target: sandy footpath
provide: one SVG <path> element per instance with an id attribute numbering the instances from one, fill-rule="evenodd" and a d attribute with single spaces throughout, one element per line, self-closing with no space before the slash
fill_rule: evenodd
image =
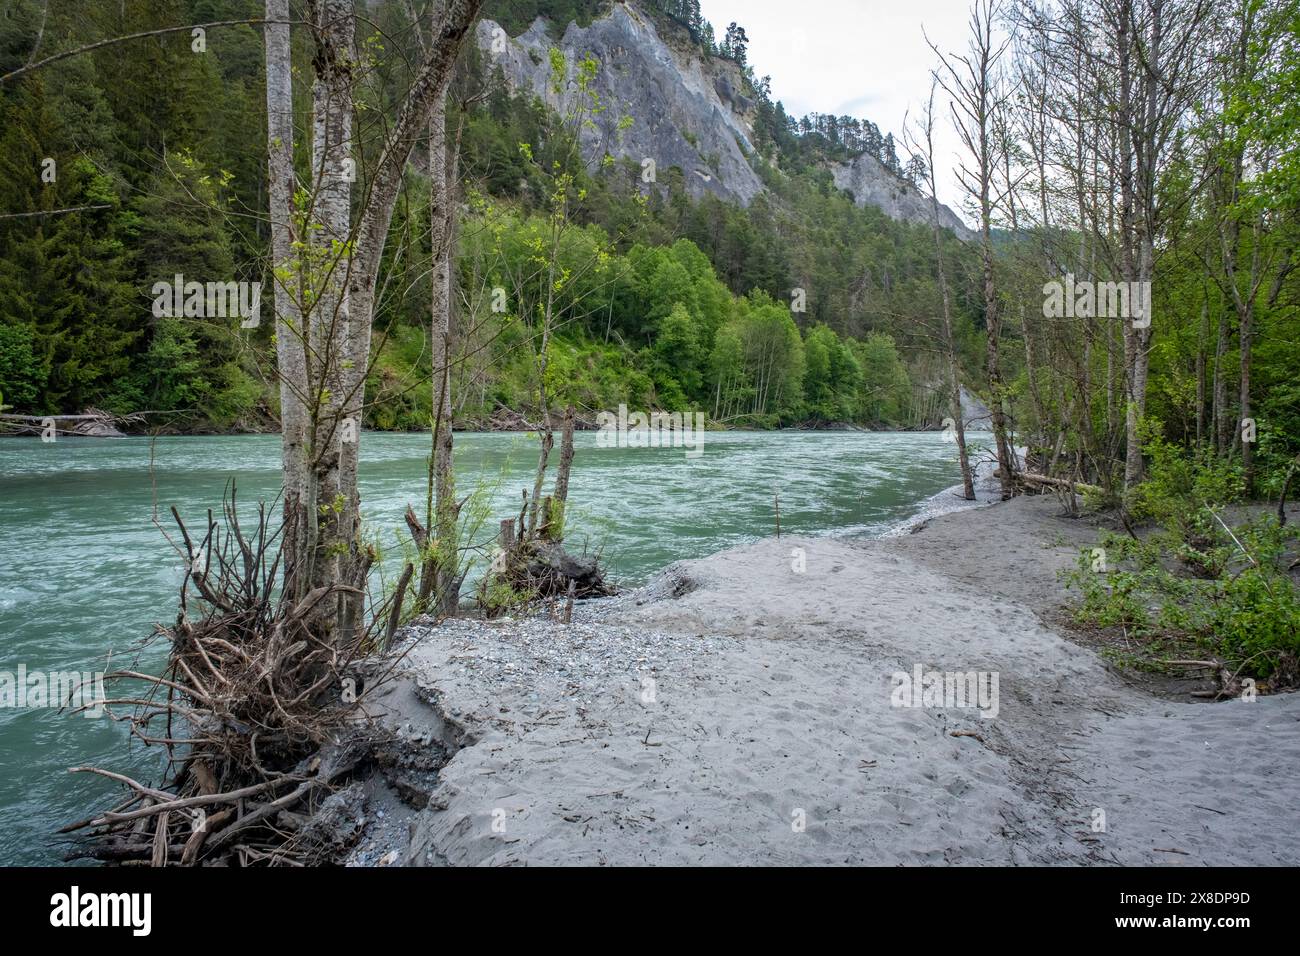
<path id="1" fill-rule="evenodd" d="M 453 751 L 423 812 L 367 834 L 353 862 L 387 859 L 415 865 L 630 864 L 1300 864 L 1300 694 L 1214 704 L 1161 701 L 1115 675 L 1092 651 L 1063 639 L 1043 623 L 1062 598 L 1055 572 L 1069 564 L 1092 530 L 1058 517 L 1056 502 L 1040 497 L 933 518 L 918 534 L 876 541 L 782 537 L 672 566 L 646 590 L 580 608 L 573 623 L 460 621 L 410 629 L 405 684 L 394 691 L 396 719 L 406 733 L 434 736 Z M 994 697 L 934 700 L 897 691 L 896 673 L 914 674 L 977 672 Z"/>

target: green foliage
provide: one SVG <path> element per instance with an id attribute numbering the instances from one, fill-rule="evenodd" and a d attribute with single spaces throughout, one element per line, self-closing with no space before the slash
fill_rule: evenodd
<path id="1" fill-rule="evenodd" d="M 1150 625 L 1149 607 L 1141 597 L 1144 573 L 1117 569 L 1105 574 L 1093 569 L 1097 558 L 1092 549 L 1084 549 L 1079 556 L 1076 569 L 1067 576 L 1068 585 L 1082 591 L 1082 602 L 1076 609 L 1076 616 L 1081 621 L 1105 627 L 1121 626 L 1131 628 L 1144 628 Z M 1147 548 L 1129 538 L 1106 532 L 1099 538 L 1098 547 L 1105 553 L 1107 562 L 1115 564 L 1138 555 L 1142 557 L 1141 566 L 1148 570 L 1159 562 Z"/>
<path id="2" fill-rule="evenodd" d="M 909 375 L 892 337 L 882 332 L 871 332 L 863 340 L 851 342 L 851 349 L 862 371 L 862 393 L 863 413 L 866 420 L 875 422 L 896 423 L 903 421 L 903 408 L 911 394 L 911 383 Z"/>
<path id="3" fill-rule="evenodd" d="M 1228 102 L 1223 114 L 1243 142 L 1253 146 L 1253 159 L 1263 160 L 1246 185 L 1247 200 L 1263 208 L 1279 206 L 1294 209 L 1300 202 L 1300 106 L 1300 3 L 1290 0 L 1264 4 L 1257 0 L 1253 5 L 1259 21 L 1244 54 L 1252 68 L 1226 90 Z"/>
<path id="4" fill-rule="evenodd" d="M 912 382 L 892 336 L 870 331 L 862 341 L 845 337 L 824 323 L 813 324 L 804 336 L 789 306 L 761 289 L 737 298 L 722 282 L 708 256 L 689 238 L 662 247 L 635 242 L 624 252 L 603 253 L 609 239 L 597 225 L 565 232 L 557 250 L 557 282 L 549 288 L 541 271 L 549 241 L 549 218 L 479 195 L 471 206 L 476 212 L 463 231 L 459 268 L 462 288 L 509 287 L 510 314 L 492 315 L 485 296 L 464 323 L 477 329 L 474 340 L 489 343 L 473 376 L 480 398 L 463 405 L 467 417 L 483 421 L 499 406 L 527 410 L 535 390 L 533 362 L 526 361 L 525 330 L 551 293 L 557 322 L 547 353 L 547 390 L 555 401 L 589 409 L 634 407 L 708 411 L 716 418 L 752 426 L 843 421 L 900 422 L 909 400 Z M 381 373 L 400 384 L 427 373 L 383 352 L 372 382 L 383 390 L 370 424 L 381 428 L 403 419 L 384 415 L 390 389 L 378 378 Z M 394 337 L 415 347 L 423 339 L 395 331 Z M 422 397 L 415 399 L 426 416 L 427 408 Z"/>
<path id="5" fill-rule="evenodd" d="M 1150 519 L 1159 522 L 1184 522 L 1200 508 L 1206 506 L 1216 507 L 1240 501 L 1244 493 L 1244 479 L 1238 462 L 1216 457 L 1206 446 L 1180 447 L 1165 439 L 1159 423 L 1149 419 L 1142 426 L 1144 448 L 1149 458 L 1148 478 L 1130 491 L 1128 506 L 1132 514 L 1140 520 Z"/>
<path id="6" fill-rule="evenodd" d="M 235 265 L 263 252 L 255 216 L 227 216 L 233 204 L 255 209 L 264 191 L 264 159 L 255 147 L 261 128 L 261 37 L 251 28 L 231 29 L 201 57 L 190 51 L 190 36 L 178 34 L 139 43 L 71 58 L 0 89 L 0 212 L 19 215 L 0 218 L 0 387 L 33 412 L 77 411 L 92 405 L 120 411 L 189 409 L 191 427 L 231 428 L 268 397 L 243 356 L 233 328 L 203 325 L 203 320 L 156 320 L 150 309 L 152 284 L 179 271 L 200 282 L 244 279 Z M 165 0 L 161 2 L 128 1 L 85 10 L 51 2 L 44 24 L 43 48 L 50 50 L 159 25 L 250 16 L 260 8 L 253 0 Z M 25 3 L 0 22 L 0 57 L 11 57 L 34 37 L 30 12 L 41 5 Z"/>
<path id="7" fill-rule="evenodd" d="M 4 402 L 7 409 L 14 409 L 21 412 L 31 411 L 43 385 L 42 372 L 33 350 L 33 335 L 30 327 L 15 325 L 0 325 L 0 401 Z"/>
<path id="8" fill-rule="evenodd" d="M 540 302 L 553 293 L 559 318 L 548 354 L 547 386 L 555 399 L 595 409 L 619 404 L 708 409 L 716 418 L 751 426 L 842 421 L 903 426 L 934 422 L 934 326 L 940 307 L 931 230 L 860 206 L 836 186 L 827 164 L 867 153 L 897 167 L 893 141 L 869 122 L 823 114 L 795 120 L 736 54 L 741 28 L 716 37 L 694 0 L 648 0 L 640 6 L 669 43 L 732 58 L 714 66 L 735 77 L 754 102 L 751 162 L 767 188 L 746 206 L 687 193 L 689 170 L 660 168 L 658 189 L 646 191 L 634 160 L 573 162 L 578 134 L 616 135 L 627 123 L 593 92 L 600 64 L 551 62 L 557 78 L 580 91 L 559 118 L 535 96 L 511 94 L 486 58 L 469 49 L 457 84 L 483 82 L 484 96 L 465 111 L 449 109 L 471 214 L 461 228 L 458 291 L 469 302 L 460 321 L 464 362 L 453 383 L 460 423 L 484 421 L 502 406 L 531 413 L 539 383 L 527 353 Z M 277 404 L 269 323 L 247 332 L 200 323 L 154 321 L 144 294 L 173 269 L 255 281 L 266 255 L 261 37 L 253 27 L 223 28 L 199 57 L 184 32 L 68 59 L 0 89 L 0 212 L 37 212 L 101 202 L 108 208 L 60 216 L 0 219 L 0 328 L 7 328 L 0 365 L 6 402 L 26 410 L 73 411 L 86 404 L 190 410 L 190 427 L 251 426 Z M 1263 260 L 1277 263 L 1294 244 L 1295 167 L 1296 2 L 1261 3 L 1250 81 L 1222 91 L 1223 115 L 1205 118 L 1249 144 L 1246 206 L 1269 213 Z M 385 258 L 366 413 L 371 427 L 410 429 L 429 425 L 428 187 L 413 171 L 394 216 Z M 1221 313 L 1231 340 L 1222 360 L 1235 402 L 1237 352 L 1231 302 L 1206 279 L 1203 260 L 1173 244 L 1161 257 L 1148 409 L 1166 442 L 1186 446 L 1195 438 L 1196 360 Z M 1259 422 L 1254 491 L 1276 495 L 1285 469 L 1300 450 L 1300 311 L 1296 308 L 1293 273 L 1273 301 L 1268 275 L 1259 289 L 1254 345 L 1253 414 Z M 52 3 L 42 46 L 52 50 L 156 25 L 256 16 L 261 0 L 125 0 L 109 4 Z M 395 5 L 380 5 L 360 47 L 377 57 L 374 83 L 364 84 L 362 113 L 372 121 L 389 114 L 418 50 Z M 977 392 L 985 335 L 972 246 L 945 232 L 943 244 L 962 368 Z M 1025 370 L 1011 308 L 1002 353 L 1018 423 L 1038 425 L 1028 400 L 1031 382 L 1046 396 L 1045 418 L 1054 423 L 1074 414 L 1050 380 L 1060 369 Z M 557 37 L 571 19 L 585 24 L 609 7 L 607 0 L 491 0 L 483 10 L 515 36 L 543 15 Z M 25 63 L 40 25 L 40 3 L 16 0 L 0 25 L 0 62 Z M 1164 201 L 1204 229 L 1213 223 L 1196 192 L 1197 177 L 1186 167 L 1159 184 Z M 560 208 L 573 224 L 558 242 L 559 275 L 542 279 L 534 266 Z M 480 291 L 496 284 L 510 288 L 507 314 L 490 313 Z M 1097 343 L 1084 375 L 1103 382 L 1108 351 Z M 1017 236 L 999 244 L 999 274 L 1012 269 Z M 297 76 L 310 77 L 310 43 L 294 48 Z M 58 159 L 58 182 L 41 183 L 40 164 L 47 155 Z M 1078 418 L 1104 422 L 1109 410 L 1096 399 Z M 788 309 L 795 287 L 808 293 L 805 314 Z M 377 136 L 358 136 L 364 170 Z M 1198 324 L 1202 298 L 1209 301 L 1207 330 Z M 299 149 L 299 172 L 307 179 L 308 150 Z M 1246 234 L 1240 259 L 1256 252 Z"/>
<path id="9" fill-rule="evenodd" d="M 807 413 L 811 418 L 825 422 L 848 421 L 856 419 L 862 402 L 863 372 L 852 348 L 827 326 L 817 325 L 809 331 L 804 340 L 805 362 L 804 391 Z"/>
<path id="10" fill-rule="evenodd" d="M 69 206 L 102 205 L 110 207 L 35 219 L 10 226 L 0 237 L 0 325 L 23 328 L 35 362 L 25 362 L 27 383 L 39 389 L 28 404 L 45 411 L 76 409 L 104 401 L 112 386 L 129 371 L 131 348 L 140 336 L 134 287 L 130 282 L 130 217 L 119 211 L 111 183 L 86 159 L 76 159 L 60 168 L 55 197 L 41 200 Z"/>
<path id="11" fill-rule="evenodd" d="M 660 320 L 654 345 L 648 358 L 660 405 L 672 409 L 686 409 L 690 401 L 687 395 L 698 395 L 702 384 L 700 338 L 696 330 L 695 320 L 686 306 L 680 302 L 676 302 L 667 316 Z"/>
<path id="12" fill-rule="evenodd" d="M 508 314 L 489 313 L 477 299 L 462 324 L 466 362 L 453 384 L 462 421 L 483 421 L 501 406 L 531 412 L 538 383 L 526 357 L 529 330 L 550 295 L 557 315 L 546 382 L 555 399 L 594 408 L 630 405 L 705 409 L 748 425 L 796 424 L 806 421 L 902 421 L 911 411 L 906 357 L 915 343 L 915 287 L 931 273 L 928 231 L 853 205 L 814 159 L 847 150 L 863 128 L 820 117 L 802 137 L 743 63 L 740 69 L 763 117 L 753 160 L 770 188 L 746 206 L 687 196 L 683 169 L 660 170 L 662 188 L 644 195 L 635 162 L 575 162 L 577 136 L 585 129 L 616 135 L 631 121 L 594 94 L 599 63 L 551 57 L 554 77 L 579 91 L 565 118 L 488 76 L 488 61 L 469 50 L 463 71 L 486 82 L 487 96 L 463 114 L 451 107 L 468 195 L 482 197 L 460 233 L 459 288 L 472 299 L 487 281 L 511 288 Z M 77 411 L 86 405 L 181 412 L 176 424 L 191 428 L 257 427 L 277 405 L 270 323 L 248 330 L 198 319 L 156 319 L 148 309 L 151 284 L 179 273 L 200 281 L 261 281 L 267 237 L 259 215 L 266 198 L 260 33 L 235 26 L 209 36 L 207 53 L 195 55 L 184 32 L 70 58 L 0 90 L 0 211 L 23 213 L 101 204 L 107 208 L 47 217 L 0 219 L 0 327 L 6 328 L 0 384 L 12 406 L 45 411 Z M 413 173 L 396 211 L 385 257 L 367 405 L 368 425 L 398 430 L 428 427 L 428 277 L 427 183 Z M 42 45 L 51 50 L 169 23 L 235 19 L 261 13 L 259 0 L 126 0 L 81 11 L 53 2 Z M 413 37 L 394 28 L 392 9 L 375 11 L 382 44 L 359 38 L 378 71 L 361 93 L 367 114 L 389 110 L 405 78 L 401 64 L 418 56 Z M 483 11 L 517 35 L 543 14 L 558 30 L 572 18 L 583 24 L 609 7 L 605 0 L 493 0 Z M 694 0 L 653 0 L 645 9 L 674 44 L 684 36 L 706 54 L 740 40 L 740 27 L 717 39 Z M 0 25 L 0 59 L 24 63 L 41 25 L 40 3 L 20 0 Z M 572 220 L 558 241 L 558 275 L 544 278 L 536 267 L 559 213 Z M 794 316 L 787 306 L 794 286 L 808 289 L 809 313 Z M 310 76 L 309 43 L 294 49 L 297 75 Z M 44 158 L 58 161 L 57 182 L 40 181 Z M 873 334 L 893 336 L 889 354 L 868 369 L 881 349 Z M 809 340 L 813 355 L 811 380 L 803 368 Z M 307 178 L 306 149 L 299 151 L 300 174 Z M 364 140 L 360 166 L 373 164 Z"/>
<path id="13" fill-rule="evenodd" d="M 1241 495 L 1241 474 L 1209 456 L 1199 460 L 1153 437 L 1151 478 L 1134 490 L 1134 513 L 1158 522 L 1143 540 L 1108 532 L 1099 538 L 1097 550 L 1085 548 L 1066 582 L 1083 597 L 1075 612 L 1081 621 L 1104 627 L 1124 627 L 1130 637 L 1176 646 L 1190 645 L 1247 676 L 1269 677 L 1279 670 L 1292 674 L 1300 658 L 1300 593 L 1288 572 L 1300 534 L 1267 513 L 1231 524 L 1222 505 Z"/>
<path id="14" fill-rule="evenodd" d="M 489 574 L 480 579 L 476 597 L 479 605 L 488 619 L 522 611 L 536 599 L 536 593 L 530 589 L 514 587 L 504 576 Z"/>

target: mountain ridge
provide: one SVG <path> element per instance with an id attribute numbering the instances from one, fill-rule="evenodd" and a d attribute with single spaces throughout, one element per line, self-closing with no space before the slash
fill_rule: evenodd
<path id="1" fill-rule="evenodd" d="M 710 194 L 747 207 L 766 188 L 751 159 L 760 154 L 755 145 L 755 101 L 745 94 L 745 73 L 735 61 L 709 54 L 673 35 L 674 31 L 635 4 L 616 1 L 608 12 L 584 26 L 569 20 L 558 42 L 549 30 L 558 23 L 538 15 L 525 32 L 513 37 L 497 21 L 485 18 L 477 24 L 475 38 L 489 69 L 499 69 L 512 91 L 532 93 L 557 112 L 571 107 L 577 90 L 571 79 L 558 93 L 551 84 L 549 50 L 559 48 L 570 65 L 591 54 L 601 65 L 593 84 L 606 108 L 582 134 L 582 146 L 588 162 L 598 160 L 605 154 L 652 169 L 655 177 L 674 166 L 681 170 L 687 192 L 696 200 Z M 825 160 L 836 187 L 847 192 L 858 206 L 872 205 L 898 221 L 928 224 L 931 216 L 929 200 L 916 188 L 865 151 L 844 161 Z M 974 235 L 952 209 L 940 203 L 940 225 L 966 240 Z M 620 131 L 618 120 L 631 115 L 633 124 Z"/>

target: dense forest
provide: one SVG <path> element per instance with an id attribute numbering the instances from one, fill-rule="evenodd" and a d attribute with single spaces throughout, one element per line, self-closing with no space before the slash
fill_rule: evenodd
<path id="1" fill-rule="evenodd" d="M 189 430 L 274 428 L 277 400 L 269 358 L 271 329 L 150 313 L 151 288 L 177 274 L 265 282 L 269 232 L 257 211 L 265 205 L 263 70 L 259 33 L 252 25 L 213 28 L 199 56 L 188 32 L 145 39 L 128 60 L 112 48 L 69 59 L 5 85 L 0 243 L 0 393 L 10 408 L 25 413 L 150 410 L 163 427 Z M 917 324 L 937 300 L 930 231 L 859 207 L 834 187 L 825 162 L 870 150 L 897 168 L 892 138 L 848 116 L 791 119 L 745 66 L 757 106 L 758 163 L 769 189 L 748 208 L 685 195 L 680 170 L 665 170 L 661 187 L 644 196 L 636 170 L 573 165 L 584 198 L 572 210 L 577 232 L 563 251 L 570 269 L 598 250 L 603 263 L 568 286 L 552 346 L 560 399 L 590 411 L 617 406 L 705 409 L 714 419 L 756 427 L 838 421 L 908 425 L 937 424 L 934 365 Z M 458 131 L 463 204 L 474 209 L 461 230 L 460 287 L 494 285 L 472 271 L 511 248 L 520 256 L 543 219 L 549 168 L 568 129 L 533 98 L 514 94 L 467 47 L 448 114 Z M 387 430 L 429 427 L 431 396 L 415 385 L 432 374 L 428 336 L 428 219 L 412 212 L 428 204 L 428 180 L 412 167 L 392 228 L 385 296 L 378 315 L 366 424 Z M 23 1 L 0 26 L 0 72 L 20 66 L 38 41 L 44 53 L 169 22 L 202 23 L 255 17 L 259 0 L 178 0 L 113 4 L 88 16 L 75 4 Z M 500 408 L 532 414 L 536 390 L 521 348 L 528 331 L 513 312 L 466 320 L 453 391 L 458 424 L 486 425 Z M 719 45 L 697 17 L 663 5 L 661 29 L 683 31 L 711 54 L 744 62 L 743 29 L 732 29 Z M 561 23 L 597 14 L 601 4 L 502 4 L 484 10 L 515 31 L 543 12 Z M 416 42 L 399 26 L 399 4 L 380 7 L 370 45 Z M 962 303 L 961 333 L 975 356 L 979 311 Z M 379 105 L 397 80 L 378 69 L 366 91 Z M 790 309 L 794 288 L 806 289 L 806 311 Z M 309 69 L 309 48 L 295 47 L 296 68 Z M 948 238 L 953 262 L 974 260 Z M 494 249 L 484 247 L 481 228 L 491 219 Z M 518 270 L 519 260 L 494 264 L 499 275 Z M 50 182 L 43 178 L 47 156 L 56 162 Z"/>
<path id="2" fill-rule="evenodd" d="M 1071 3 L 1054 12 L 1028 3 L 986 6 L 985 85 L 973 84 L 970 53 L 935 52 L 936 85 L 972 149 L 961 171 L 968 215 L 983 237 L 971 244 L 857 205 L 834 185 L 827 164 L 868 152 L 924 192 L 931 163 L 918 118 L 896 140 L 867 120 L 821 115 L 792 118 L 748 64 L 743 26 L 714 30 L 691 0 L 654 0 L 641 6 L 703 55 L 735 61 L 754 100 L 755 165 L 767 188 L 747 207 L 688 196 L 676 168 L 646 191 L 631 163 L 594 162 L 572 148 L 582 124 L 506 87 L 472 43 L 463 47 L 446 110 L 456 143 L 458 352 L 449 389 L 458 426 L 487 425 L 503 409 L 537 417 L 537 330 L 515 288 L 506 307 L 490 293 L 520 279 L 548 228 L 559 163 L 572 181 L 554 264 L 569 276 L 553 290 L 546 348 L 551 400 L 591 411 L 618 405 L 704 409 L 717 421 L 754 427 L 840 421 L 934 427 L 946 415 L 955 378 L 990 402 L 1000 447 L 1009 433 L 1109 486 L 1112 462 L 1123 459 L 1128 484 L 1141 472 L 1140 428 L 1241 461 L 1252 483 L 1262 467 L 1275 489 L 1300 433 L 1295 262 L 1295 3 L 1250 1 L 1140 14 L 1128 2 Z M 0 193 L 0 400 L 13 411 L 150 410 L 164 428 L 273 429 L 278 413 L 270 322 L 251 327 L 150 312 L 151 288 L 179 273 L 265 283 L 269 274 L 263 56 L 258 28 L 234 23 L 197 38 L 181 30 L 70 57 L 4 83 Z M 367 381 L 366 424 L 385 429 L 428 428 L 432 418 L 429 318 L 429 182 L 419 161 L 406 170 L 387 244 Z M 83 44 L 167 24 L 240 21 L 263 13 L 259 0 L 127 0 L 86 10 L 79 4 L 17 0 L 0 23 L 0 71 Z M 1104 317 L 1056 318 L 1043 313 L 1043 283 L 1064 276 L 1150 283 L 1156 320 L 1143 330 Z M 382 116 L 418 49 L 401 3 L 378 4 L 357 42 L 369 60 L 359 106 Z M 544 16 L 553 30 L 603 14 L 601 0 L 495 0 L 480 11 L 517 33 Z M 1154 28 L 1168 63 L 1116 58 Z M 295 36 L 294 70 L 311 71 L 311 43 Z M 300 145 L 294 159 L 302 179 L 311 155 Z M 930 122 L 952 121 L 932 100 Z"/>

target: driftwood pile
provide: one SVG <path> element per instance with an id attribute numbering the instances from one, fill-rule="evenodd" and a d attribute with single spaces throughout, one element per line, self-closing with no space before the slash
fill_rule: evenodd
<path id="1" fill-rule="evenodd" d="M 523 413 L 499 405 L 490 416 L 477 422 L 479 429 L 489 431 L 536 432 L 544 430 L 544 424 L 529 420 Z M 580 431 L 595 430 L 599 427 L 595 419 L 575 415 L 575 428 Z"/>
<path id="2" fill-rule="evenodd" d="M 41 435 L 56 439 L 60 436 L 79 437 L 125 437 L 123 428 L 142 425 L 149 412 L 118 414 L 88 407 L 82 414 L 48 416 L 13 414 L 0 414 L 0 434 Z"/>
<path id="3" fill-rule="evenodd" d="M 60 831 L 82 835 L 69 859 L 80 857 L 131 865 L 204 865 L 311 864 L 328 858 L 328 837 L 312 833 L 311 812 L 369 758 L 375 741 L 357 709 L 365 694 L 384 680 L 386 673 L 370 674 L 364 656 L 376 645 L 375 622 L 341 645 L 320 635 L 318 606 L 342 588 L 321 586 L 297 601 L 278 601 L 282 527 L 273 529 L 264 505 L 259 508 L 257 528 L 247 536 L 239 526 L 233 486 L 223 505 L 223 522 L 210 513 L 202 535 L 193 535 L 173 508 L 188 566 L 175 623 L 156 632 L 171 644 L 166 666 L 160 677 L 125 669 L 105 676 L 112 688 L 104 705 L 112 718 L 126 722 L 135 740 L 165 749 L 168 758 L 164 782 L 156 787 L 95 766 L 72 768 L 116 780 L 128 789 L 124 801 Z"/>

